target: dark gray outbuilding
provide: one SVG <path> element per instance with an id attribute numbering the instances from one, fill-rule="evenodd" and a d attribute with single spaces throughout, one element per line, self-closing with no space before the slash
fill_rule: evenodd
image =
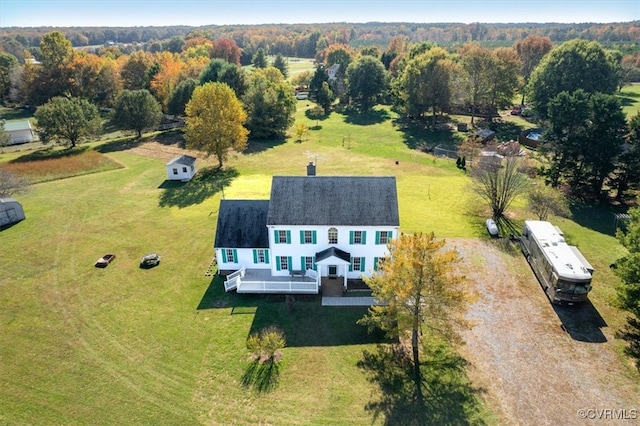
<path id="1" fill-rule="evenodd" d="M 22 206 L 19 202 L 14 199 L 10 197 L 0 197 L 0 228 L 7 227 L 12 225 L 25 219 L 24 211 Z"/>

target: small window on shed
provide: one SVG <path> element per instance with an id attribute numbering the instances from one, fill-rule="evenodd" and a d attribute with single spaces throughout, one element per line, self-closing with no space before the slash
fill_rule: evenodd
<path id="1" fill-rule="evenodd" d="M 187 167 L 182 167 L 183 174 L 184 173 L 188 172 L 187 171 Z"/>
<path id="2" fill-rule="evenodd" d="M 177 168 L 173 168 L 172 170 L 174 175 L 177 175 L 178 174 L 178 170 Z"/>

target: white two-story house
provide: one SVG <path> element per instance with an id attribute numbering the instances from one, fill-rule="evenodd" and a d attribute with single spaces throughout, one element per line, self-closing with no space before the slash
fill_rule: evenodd
<path id="1" fill-rule="evenodd" d="M 380 260 L 388 255 L 387 243 L 399 234 L 399 218 L 395 177 L 325 176 L 273 176 L 270 200 L 221 200 L 214 246 L 219 269 L 223 273 L 231 273 L 227 278 L 226 289 L 254 293 L 318 293 L 325 279 L 341 280 L 346 290 L 347 279 L 358 279 L 375 271 Z"/>

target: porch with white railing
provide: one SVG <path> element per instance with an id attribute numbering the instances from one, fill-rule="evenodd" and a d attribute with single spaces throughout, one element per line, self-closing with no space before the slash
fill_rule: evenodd
<path id="1" fill-rule="evenodd" d="M 225 291 L 235 290 L 239 293 L 263 293 L 286 294 L 319 294 L 320 280 L 318 273 L 312 270 L 305 271 L 304 275 L 276 276 L 271 276 L 271 270 L 263 269 L 249 269 L 241 268 L 241 269 L 227 276 L 225 283 Z"/>

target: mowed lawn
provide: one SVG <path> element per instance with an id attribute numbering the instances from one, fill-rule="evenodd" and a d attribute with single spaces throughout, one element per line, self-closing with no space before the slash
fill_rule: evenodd
<path id="1" fill-rule="evenodd" d="M 384 423 L 365 407 L 381 398 L 379 389 L 358 366 L 365 350 L 374 352 L 382 337 L 370 335 L 354 322 L 366 312 L 361 308 L 322 308 L 317 297 L 298 298 L 293 312 L 288 311 L 282 297 L 225 294 L 220 279 L 206 275 L 213 255 L 212 247 L 221 192 L 215 185 L 167 185 L 163 160 L 109 148 L 107 141 L 102 152 L 122 168 L 34 185 L 30 192 L 19 196 L 28 219 L 0 233 L 0 424 L 361 424 Z M 224 189 L 224 198 L 269 198 L 271 175 L 302 175 L 309 161 L 317 162 L 318 175 L 396 175 L 403 232 L 435 232 L 437 237 L 486 237 L 482 212 L 467 189 L 469 180 L 453 163 L 407 147 L 429 142 L 431 133 L 402 133 L 390 112 L 382 108 L 372 120 L 335 114 L 328 120 L 313 120 L 305 117 L 306 102 L 300 102 L 296 121 L 315 128 L 300 142 L 294 140 L 251 143 L 247 153 L 231 157 L 226 167 L 237 174 Z M 249 334 L 274 323 L 284 329 L 288 342 L 279 371 L 251 371 L 245 342 Z M 567 220 L 566 230 L 599 270 L 623 252 L 612 236 Z M 609 307 L 616 279 L 608 270 L 593 283 L 597 290 L 594 302 L 611 327 L 622 323 L 623 315 Z M 461 423 L 491 422 L 492 416 L 481 400 L 470 401 L 453 417 Z M 152 250 L 163 256 L 160 266 L 147 270 L 137 268 L 141 256 Z M 92 264 L 105 253 L 116 253 L 116 260 L 105 269 L 95 269 Z M 587 245 L 596 236 L 600 249 Z M 527 216 L 520 206 L 518 220 Z M 445 133 L 440 139 L 456 137 Z"/>

